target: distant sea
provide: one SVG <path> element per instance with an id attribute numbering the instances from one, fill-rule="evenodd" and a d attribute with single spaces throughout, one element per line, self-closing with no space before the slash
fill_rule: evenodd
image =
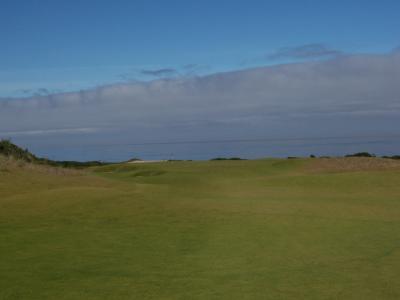
<path id="1" fill-rule="evenodd" d="M 312 154 L 318 156 L 341 156 L 347 154 L 366 151 L 378 155 L 400 155 L 400 136 L 392 136 L 380 136 L 336 137 L 322 138 L 324 137 L 273 139 L 263 138 L 253 139 L 201 140 L 161 141 L 141 143 L 137 142 L 132 142 L 109 144 L 65 145 L 55 145 L 35 144 L 28 148 L 37 155 L 59 160 L 97 160 L 114 162 L 127 160 L 133 158 L 140 158 L 146 160 L 206 160 L 217 157 L 239 157 L 249 159 L 272 157 L 286 157 L 291 156 L 306 157 Z"/>

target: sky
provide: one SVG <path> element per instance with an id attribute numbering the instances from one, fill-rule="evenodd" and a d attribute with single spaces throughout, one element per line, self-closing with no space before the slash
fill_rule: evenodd
<path id="1" fill-rule="evenodd" d="M 144 158 L 205 159 L 215 156 L 240 155 L 246 157 L 306 155 L 312 152 L 321 155 L 340 155 L 350 151 L 369 150 L 381 154 L 399 153 L 400 81 L 400 3 L 396 1 L 122 1 L 0 0 L 0 138 L 9 138 L 41 155 L 56 159 L 85 159 L 119 160 L 137 156 Z"/>

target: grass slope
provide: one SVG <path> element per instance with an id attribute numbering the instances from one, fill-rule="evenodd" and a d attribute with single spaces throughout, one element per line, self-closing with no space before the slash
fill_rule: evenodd
<path id="1" fill-rule="evenodd" d="M 79 173 L 64 174 L 20 168 L 0 168 L 0 299 L 400 299 L 400 168 L 368 169 L 338 171 L 312 166 L 321 160 L 290 160 L 176 162 L 145 164 L 123 164 L 92 168 L 89 174 Z"/>
<path id="2" fill-rule="evenodd" d="M 36 156 L 27 149 L 23 149 L 15 144 L 14 144 L 9 140 L 0 140 L 0 154 L 3 158 L 1 159 L 4 160 L 4 157 L 11 159 L 18 160 L 20 163 L 25 162 L 56 167 L 73 168 L 83 168 L 97 166 L 101 166 L 109 164 L 109 163 L 98 161 L 87 161 L 83 162 L 77 161 L 56 161 L 45 158 L 41 158 Z"/>

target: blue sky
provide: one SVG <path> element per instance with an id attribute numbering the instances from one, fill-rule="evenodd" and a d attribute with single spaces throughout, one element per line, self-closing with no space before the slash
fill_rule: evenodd
<path id="1" fill-rule="evenodd" d="M 36 1 L 0 0 L 0 138 L 7 138 L 42 155 L 57 159 L 87 159 L 120 160 L 135 156 L 145 158 L 209 158 L 215 156 L 242 156 L 246 157 L 306 155 L 310 153 L 325 155 L 339 155 L 359 151 L 370 151 L 379 154 L 397 154 L 400 147 L 400 133 L 397 128 L 400 117 L 400 1 L 394 1 L 171 1 L 76 1 L 46 0 Z M 241 141 L 235 145 L 227 140 Z"/>
<path id="2" fill-rule="evenodd" d="M 196 73 L 206 74 L 255 66 L 273 64 L 288 61 L 283 59 L 271 61 L 265 58 L 278 49 L 318 43 L 348 53 L 384 53 L 400 45 L 400 3 L 396 1 L 106 1 L 102 0 L 88 1 L 35 1 L 1 0 L 0 21 L 0 96 L 26 96 L 41 88 L 52 92 L 71 91 L 126 80 L 151 80 L 153 76 L 144 76 L 140 70 L 153 70 L 169 68 L 178 69 L 185 73 L 184 66 L 196 65 Z"/>

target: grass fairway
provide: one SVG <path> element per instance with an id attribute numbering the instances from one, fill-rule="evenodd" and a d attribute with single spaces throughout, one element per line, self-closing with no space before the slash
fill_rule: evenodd
<path id="1" fill-rule="evenodd" d="M 283 299 L 400 299 L 400 168 L 376 169 L 370 167 L 344 171 L 313 167 L 319 160 L 285 160 L 182 162 L 114 165 L 91 169 L 89 173 L 54 174 L 45 170 L 18 168 L 0 171 L 0 299 Z"/>

